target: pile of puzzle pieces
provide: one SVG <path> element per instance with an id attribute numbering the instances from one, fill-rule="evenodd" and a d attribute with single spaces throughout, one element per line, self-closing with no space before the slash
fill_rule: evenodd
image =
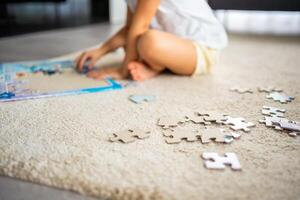
<path id="1" fill-rule="evenodd" d="M 177 118 L 169 116 L 164 116 L 159 119 L 157 124 L 165 130 L 164 136 L 167 137 L 166 142 L 167 144 L 179 143 L 183 140 L 186 140 L 190 142 L 201 140 L 202 144 L 209 143 L 212 139 L 216 142 L 226 143 L 230 143 L 236 139 L 240 138 L 241 135 L 235 131 L 240 131 L 249 132 L 251 127 L 255 127 L 255 123 L 248 122 L 243 118 L 238 117 L 236 118 L 227 115 L 214 112 L 197 112 L 193 115 L 191 115 L 180 118 L 181 117 Z M 195 124 L 200 124 L 204 125 L 204 129 L 200 129 L 194 131 L 184 126 L 187 122 L 191 122 Z M 231 131 L 227 130 L 223 128 L 208 127 L 213 124 L 218 125 L 227 125 L 233 130 Z"/>
<path id="2" fill-rule="evenodd" d="M 232 117 L 232 116 L 214 111 L 199 111 L 192 114 L 179 117 L 171 116 L 165 116 L 158 118 L 157 125 L 162 128 L 166 144 L 177 144 L 183 142 L 181 141 L 193 142 L 201 141 L 202 144 L 206 144 L 213 141 L 217 143 L 229 144 L 241 137 L 241 132 L 250 132 L 251 128 L 255 126 L 255 124 L 251 122 L 247 122 L 243 117 Z M 287 110 L 268 106 L 263 106 L 262 113 L 265 119 L 259 120 L 260 123 L 264 123 L 267 127 L 271 127 L 277 130 L 286 131 L 289 135 L 294 137 L 300 134 L 300 123 L 283 117 Z M 205 152 L 201 154 L 204 161 L 204 166 L 209 169 L 224 169 L 226 165 L 230 166 L 232 170 L 241 170 L 241 165 L 236 154 L 232 152 L 228 152 L 223 156 L 213 152 Z M 140 129 L 132 129 L 114 133 L 108 138 L 112 142 L 119 141 L 125 143 L 129 143 L 139 139 L 145 139 L 150 137 L 150 131 L 144 131 Z M 266 98 L 268 99 L 272 99 L 276 102 L 284 103 L 288 103 L 295 99 L 295 98 L 283 93 L 283 90 L 278 88 L 268 86 L 270 87 L 258 87 L 257 90 L 260 93 L 267 93 Z M 135 103 L 140 104 L 146 102 L 151 102 L 155 100 L 155 96 L 151 95 L 129 95 L 129 100 Z M 253 94 L 254 90 L 250 88 L 233 87 L 229 90 L 241 94 Z M 199 128 L 192 128 L 189 126 L 185 126 L 190 123 L 199 125 Z"/>
<path id="3" fill-rule="evenodd" d="M 286 103 L 290 102 L 295 99 L 295 98 L 284 93 L 282 89 L 271 86 L 267 86 L 269 87 L 259 87 L 257 88 L 258 92 L 263 93 L 268 93 L 266 97 L 266 98 L 271 99 L 273 99 L 275 102 Z M 230 88 L 230 91 L 236 92 L 240 94 L 250 93 L 250 94 L 254 93 L 254 90 L 250 88 L 245 87 L 245 88 L 235 86 L 237 87 L 234 87 Z"/>
<path id="4" fill-rule="evenodd" d="M 294 137 L 300 134 L 300 123 L 292 120 L 290 120 L 284 117 L 284 113 L 287 111 L 285 109 L 275 108 L 276 107 L 263 106 L 262 113 L 264 116 L 265 114 L 264 119 L 259 120 L 260 123 L 264 123 L 267 127 L 272 127 L 277 130 L 286 131 L 290 136 Z"/>
<path id="5" fill-rule="evenodd" d="M 283 116 L 286 111 L 287 110 L 274 107 L 267 106 L 263 106 L 262 113 L 264 115 L 264 119 L 259 120 L 260 123 L 264 123 L 267 127 L 272 127 L 277 130 L 286 131 L 290 136 L 295 137 L 300 134 L 300 123 L 296 121 L 288 119 Z M 263 93 L 267 93 L 266 98 L 274 100 L 276 102 L 280 102 L 281 104 L 285 104 L 293 101 L 296 98 L 283 93 L 282 89 L 271 86 L 267 86 L 269 87 L 258 87 L 258 92 Z M 237 92 L 241 94 L 248 93 L 253 93 L 253 90 L 250 88 L 245 88 L 235 87 L 230 89 L 230 91 L 232 91 Z"/>

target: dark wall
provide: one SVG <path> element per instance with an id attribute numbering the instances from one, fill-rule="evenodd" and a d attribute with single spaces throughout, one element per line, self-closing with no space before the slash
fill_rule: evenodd
<path id="1" fill-rule="evenodd" d="M 109 0 L 80 0 L 82 1 L 74 0 L 0 0 L 0 37 L 16 35 L 40 31 L 62 28 L 79 26 L 102 22 L 109 22 Z"/>
<path id="2" fill-rule="evenodd" d="M 300 0 L 208 0 L 210 5 L 213 9 L 236 10 L 256 10 L 275 11 L 300 11 Z"/>

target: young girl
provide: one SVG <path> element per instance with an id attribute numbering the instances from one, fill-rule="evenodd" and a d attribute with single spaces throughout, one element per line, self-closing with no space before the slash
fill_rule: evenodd
<path id="1" fill-rule="evenodd" d="M 97 60 L 106 54 L 115 50 L 120 47 L 124 47 L 125 53 L 125 57 L 121 68 L 110 68 L 90 71 L 87 76 L 98 79 L 110 77 L 117 79 L 122 79 L 130 76 L 133 80 L 140 81 L 152 78 L 156 76 L 164 70 L 167 69 L 176 74 L 189 76 L 191 75 L 207 73 L 217 60 L 219 51 L 227 45 L 227 36 L 223 27 L 214 16 L 212 11 L 205 0 L 126 0 L 128 6 L 127 13 L 127 20 L 126 25 L 99 48 L 85 52 L 78 58 L 77 67 L 78 71 L 82 70 L 85 63 L 89 61 L 89 69 L 92 69 Z"/>

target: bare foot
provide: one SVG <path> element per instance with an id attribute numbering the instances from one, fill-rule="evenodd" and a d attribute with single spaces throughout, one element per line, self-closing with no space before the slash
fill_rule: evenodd
<path id="1" fill-rule="evenodd" d="M 87 73 L 87 76 L 94 79 L 100 79 L 109 78 L 117 79 L 121 79 L 125 78 L 123 77 L 120 69 L 118 68 L 108 68 L 104 69 L 94 70 Z"/>
<path id="2" fill-rule="evenodd" d="M 155 71 L 148 67 L 144 64 L 140 62 L 137 62 L 133 61 L 128 64 L 128 68 L 133 80 L 137 81 L 141 81 L 149 79 L 154 77 L 158 75 L 160 73 L 156 71 Z"/>

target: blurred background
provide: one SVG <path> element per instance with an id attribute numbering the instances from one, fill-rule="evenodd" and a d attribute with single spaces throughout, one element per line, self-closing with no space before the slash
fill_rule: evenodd
<path id="1" fill-rule="evenodd" d="M 33 0 L 29 1 L 25 0 L 1 0 L 0 5 L 0 37 L 5 37 L 41 31 L 66 28 L 69 27 L 75 27 L 98 23 L 104 23 L 119 24 L 124 22 L 126 11 L 125 0 Z M 294 35 L 300 35 L 300 0 L 208 0 L 215 11 L 215 14 L 230 32 L 265 34 Z"/>

